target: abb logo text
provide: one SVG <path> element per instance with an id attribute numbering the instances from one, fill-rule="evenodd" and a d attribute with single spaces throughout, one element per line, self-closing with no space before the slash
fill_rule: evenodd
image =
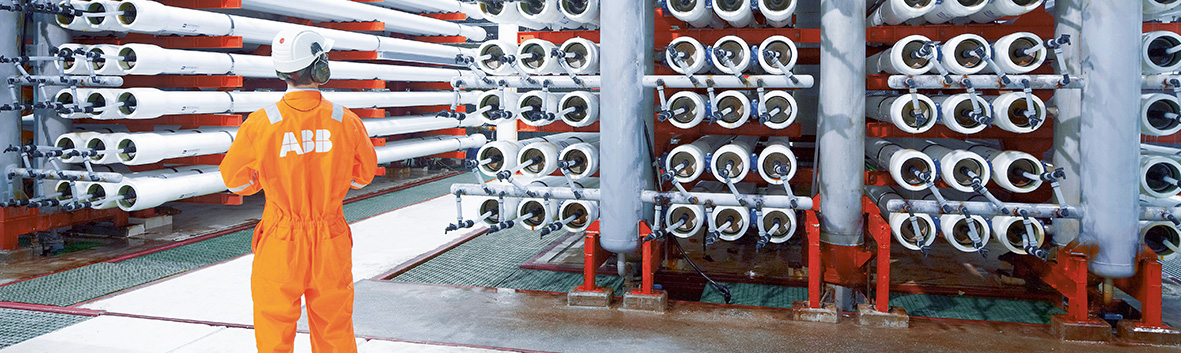
<path id="1" fill-rule="evenodd" d="M 332 149 L 331 134 L 330 130 L 322 129 L 316 130 L 304 130 L 300 131 L 301 138 L 297 140 L 295 132 L 288 132 L 284 134 L 283 140 L 280 152 L 280 157 L 285 157 L 290 151 L 300 155 L 307 153 L 321 153 L 328 152 Z"/>

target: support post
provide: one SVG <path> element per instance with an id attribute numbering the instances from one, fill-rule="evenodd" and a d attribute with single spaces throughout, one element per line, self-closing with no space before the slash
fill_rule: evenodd
<path id="1" fill-rule="evenodd" d="M 819 89 L 818 148 L 819 152 L 818 169 L 819 192 L 825 199 L 819 206 L 821 239 L 825 243 L 843 246 L 857 246 L 863 243 L 862 194 L 864 169 L 865 107 L 865 61 L 866 55 L 865 0 L 821 0 L 821 69 Z"/>
<path id="2" fill-rule="evenodd" d="M 0 11 L 0 56 L 9 57 L 19 56 L 19 43 L 21 27 L 23 20 L 20 12 L 8 11 Z M 19 110 L 10 110 L 8 111 L 0 111 L 0 149 L 6 148 L 10 145 L 21 145 L 21 114 Z M 19 156 L 14 153 L 0 153 L 0 170 L 4 170 L 19 163 Z M 6 78 L 16 74 L 16 70 L 12 64 L 1 64 L 0 69 L 0 77 Z M 4 177 L 0 182 L 0 199 L 5 200 L 13 195 L 6 195 L 8 188 L 7 183 L 11 181 Z M 0 105 L 16 103 L 21 102 L 13 102 L 7 91 L 0 95 Z M 2 89 L 7 90 L 7 86 Z"/>
<path id="3" fill-rule="evenodd" d="M 1082 91 L 1078 89 L 1056 89 L 1053 98 L 1058 111 L 1054 119 L 1053 166 L 1064 170 L 1065 177 L 1059 181 L 1063 199 L 1054 202 L 1064 205 L 1078 205 L 1080 201 L 1080 186 L 1079 135 L 1081 119 Z M 1082 25 L 1082 13 L 1080 0 L 1058 0 L 1055 6 L 1056 39 L 1066 34 L 1070 36 L 1072 45 L 1063 46 L 1063 55 L 1056 58 L 1057 74 L 1081 75 L 1080 50 L 1079 36 Z M 1054 222 L 1053 244 L 1063 246 L 1077 239 L 1080 225 L 1078 220 L 1070 219 L 1059 219 Z"/>
<path id="4" fill-rule="evenodd" d="M 1107 278 L 1127 278 L 1136 273 L 1135 260 L 1138 248 L 1138 227 L 1139 183 L 1137 174 L 1127 172 L 1138 169 L 1140 134 L 1137 114 L 1140 105 L 1141 69 L 1140 63 L 1141 41 L 1128 38 L 1140 38 L 1142 27 L 1140 2 L 1126 1 L 1086 1 L 1082 3 L 1081 60 L 1084 82 L 1079 139 L 1081 203 L 1086 216 L 1081 221 L 1079 241 L 1093 250 L 1088 267 L 1094 274 Z"/>
<path id="5" fill-rule="evenodd" d="M 643 86 L 643 77 L 653 71 L 654 20 L 654 1 L 604 1 L 601 5 L 601 75 L 612 78 L 603 82 L 601 92 L 603 104 L 600 124 L 601 154 L 613 157 L 601 159 L 601 244 L 606 250 L 624 255 L 634 255 L 639 245 L 635 225 L 651 212 L 651 207 L 645 207 L 640 197 L 641 192 L 653 187 L 652 157 L 650 149 L 654 115 L 653 90 Z"/>
<path id="6" fill-rule="evenodd" d="M 596 282 L 597 270 L 605 263 L 609 256 L 608 252 L 602 249 L 598 241 L 600 234 L 598 221 L 594 221 L 588 228 L 585 235 L 584 242 L 583 284 L 572 289 L 568 294 L 568 305 L 583 307 L 609 307 L 613 298 L 613 289 L 608 287 L 599 287 Z"/>

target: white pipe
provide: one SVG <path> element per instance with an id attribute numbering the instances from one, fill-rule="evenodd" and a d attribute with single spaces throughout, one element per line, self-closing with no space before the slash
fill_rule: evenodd
<path id="1" fill-rule="evenodd" d="M 1140 188 L 1141 192 L 1155 198 L 1167 198 L 1178 194 L 1181 190 L 1181 186 L 1167 179 L 1181 179 L 1181 165 L 1176 160 L 1158 155 L 1142 155 L 1140 159 Z"/>
<path id="2" fill-rule="evenodd" d="M 599 73 L 599 63 L 600 57 L 599 45 L 587 39 L 579 37 L 575 37 L 564 42 L 559 48 L 561 52 L 565 53 L 566 57 L 558 60 L 565 60 L 565 66 L 569 68 L 571 72 L 577 75 L 594 75 Z M 558 69 L 559 74 L 564 70 Z"/>
<path id="3" fill-rule="evenodd" d="M 121 210 L 129 212 L 143 210 L 159 206 L 167 202 L 226 191 L 227 189 L 220 173 L 216 169 L 210 170 L 204 169 L 200 172 L 184 172 L 172 174 L 163 174 L 149 177 L 125 179 L 119 185 L 117 195 L 124 198 L 117 202 Z"/>
<path id="4" fill-rule="evenodd" d="M 718 149 L 724 144 L 728 142 L 728 137 L 722 136 L 704 136 L 691 143 L 679 145 L 672 149 L 665 160 L 664 168 L 666 172 L 673 172 L 674 180 L 679 183 L 688 183 L 693 181 L 700 177 L 703 172 L 707 167 L 707 155 Z"/>
<path id="5" fill-rule="evenodd" d="M 118 64 L 126 74 L 133 75 L 181 74 L 190 75 L 236 75 L 249 77 L 276 78 L 272 59 L 268 56 L 233 54 L 187 50 L 167 49 L 147 44 L 130 44 L 120 47 Z M 452 69 L 334 61 L 329 64 L 333 79 L 373 79 L 387 81 L 426 82 L 448 82 L 454 79 L 472 79 L 476 77 L 471 71 Z"/>
<path id="6" fill-rule="evenodd" d="M 764 16 L 769 26 L 781 28 L 792 24 L 792 18 L 797 5 L 797 0 L 776 1 L 764 0 L 758 0 L 758 6 L 761 12 Z"/>
<path id="7" fill-rule="evenodd" d="M 115 119 L 120 118 L 120 103 L 118 100 L 119 95 L 124 92 L 122 89 L 91 89 L 86 97 L 86 104 L 95 110 L 82 117 L 86 118 L 99 119 Z"/>
<path id="8" fill-rule="evenodd" d="M 754 15 L 752 7 L 752 0 L 710 0 L 714 11 L 718 16 L 727 22 L 732 26 L 736 28 L 742 28 L 751 25 L 754 21 Z"/>
<path id="9" fill-rule="evenodd" d="M 119 21 L 108 21 L 107 28 L 122 31 L 159 34 L 196 35 L 230 35 L 243 37 L 244 42 L 252 44 L 269 44 L 280 31 L 292 29 L 313 30 L 334 41 L 334 50 L 359 50 L 398 53 L 398 60 L 430 62 L 453 62 L 457 55 L 471 55 L 474 51 L 453 46 L 371 35 L 239 16 L 166 6 L 152 1 L 136 0 L 120 2 L 117 9 L 124 14 L 114 17 Z"/>
<path id="10" fill-rule="evenodd" d="M 920 51 L 931 41 L 928 37 L 920 35 L 911 35 L 901 39 L 885 51 L 872 55 L 866 60 L 868 73 L 872 74 L 882 72 L 898 75 L 922 75 L 930 71 L 935 66 L 935 61 L 930 59 L 929 56 L 920 55 Z M 929 47 L 928 51 L 935 51 L 936 47 Z"/>
<path id="11" fill-rule="evenodd" d="M 88 184 L 86 191 L 87 194 L 93 195 L 93 199 L 89 206 L 94 209 L 109 209 L 118 208 L 120 183 L 109 183 L 97 182 Z M 199 172 L 208 172 L 217 173 L 217 166 L 193 166 L 191 167 L 167 168 L 163 169 L 125 174 L 123 179 L 127 180 L 143 178 L 149 178 L 164 175 L 178 176 L 195 174 Z"/>
<path id="12" fill-rule="evenodd" d="M 993 124 L 1004 130 L 1020 134 L 1031 133 L 1041 127 L 1046 122 L 1046 105 L 1037 95 L 1028 95 L 1023 92 L 1017 91 L 1003 94 L 992 99 L 991 101 L 994 117 Z M 1033 102 L 1033 121 L 1026 115 L 1029 109 L 1027 98 Z"/>
<path id="13" fill-rule="evenodd" d="M 729 91 L 725 91 L 715 96 L 713 104 L 715 121 L 718 125 L 728 129 L 736 129 L 740 127 L 748 121 L 752 111 L 752 107 L 750 99 L 744 91 L 734 90 Z"/>
<path id="14" fill-rule="evenodd" d="M 668 46 L 673 50 L 665 50 L 664 55 L 664 63 L 678 73 L 683 74 L 697 74 L 710 69 L 711 65 L 712 59 L 708 58 L 709 53 L 700 41 L 688 36 L 680 36 L 672 40 Z M 674 55 L 679 55 L 681 58 L 675 58 Z"/>
<path id="15" fill-rule="evenodd" d="M 866 98 L 866 115 L 873 119 L 891 123 L 905 132 L 912 134 L 920 134 L 928 131 L 936 125 L 938 114 L 934 101 L 925 95 L 916 93 L 897 96 L 870 96 Z M 918 100 L 918 107 L 913 103 Z M 922 120 L 918 119 L 921 114 Z"/>
<path id="16" fill-rule="evenodd" d="M 578 28 L 581 24 L 564 16 L 560 8 L 559 0 L 536 0 L 535 2 L 527 1 L 522 1 L 515 3 L 524 18 L 530 21 L 546 25 L 553 30 L 558 30 Z"/>
<path id="17" fill-rule="evenodd" d="M 777 130 L 784 129 L 791 125 L 798 115 L 798 106 L 796 101 L 793 96 L 786 91 L 772 91 L 765 94 L 760 104 L 770 117 L 764 124 L 766 127 Z"/>
<path id="18" fill-rule="evenodd" d="M 796 65 L 798 58 L 798 48 L 791 39 L 781 35 L 776 35 L 767 38 L 758 46 L 757 60 L 762 70 L 771 75 L 782 75 L 785 73 L 779 68 L 779 64 L 789 71 Z M 768 59 L 768 53 L 769 51 L 774 59 Z M 778 60 L 778 64 L 774 63 Z"/>
<path id="19" fill-rule="evenodd" d="M 559 154 L 558 159 L 566 162 L 571 172 L 570 178 L 576 180 L 586 179 L 598 172 L 599 166 L 599 142 L 595 141 L 590 143 L 577 143 L 563 148 Z"/>
<path id="20" fill-rule="evenodd" d="M 988 101 L 979 95 L 971 95 L 966 93 L 954 94 L 956 95 L 930 97 L 940 108 L 940 116 L 938 120 L 952 131 L 963 134 L 975 134 L 984 130 L 988 125 L 982 124 L 971 116 L 978 110 L 981 118 L 986 118 L 990 120 L 993 115 L 992 108 Z M 975 97 L 975 102 L 970 98 Z"/>
<path id="21" fill-rule="evenodd" d="M 476 111 L 480 112 L 477 117 L 487 123 L 492 124 L 498 124 L 515 119 L 519 112 L 516 104 L 519 100 L 520 96 L 517 92 L 505 89 L 487 91 L 481 94 L 476 103 Z"/>
<path id="22" fill-rule="evenodd" d="M 152 119 L 163 115 L 182 114 L 206 114 L 240 112 L 252 112 L 278 102 L 285 92 L 261 92 L 163 91 L 152 88 L 133 88 L 122 92 L 118 97 L 118 117 L 111 118 L 138 119 Z M 452 104 L 456 99 L 455 92 L 324 92 L 323 96 L 327 100 L 351 109 L 443 105 Z M 482 92 L 476 91 L 459 92 L 459 104 L 474 104 Z"/>
<path id="23" fill-rule="evenodd" d="M 600 25 L 599 12 L 599 0 L 584 0 L 580 1 L 562 0 L 559 3 L 562 14 L 571 20 L 591 27 L 596 27 Z"/>
<path id="24" fill-rule="evenodd" d="M 921 17 L 933 11 L 936 7 L 936 0 L 886 0 L 877 10 L 870 15 L 867 21 L 867 27 L 879 26 L 884 24 L 893 25 L 899 25 L 911 19 Z"/>
<path id="25" fill-rule="evenodd" d="M 1042 65 L 1048 56 L 1048 50 L 1044 45 L 1041 38 L 1030 32 L 1018 32 L 1004 36 L 992 44 L 993 59 L 999 69 L 1005 73 L 1012 74 L 1026 74 L 1036 69 Z M 992 67 L 986 67 L 984 72 L 996 72 Z"/>
<path id="26" fill-rule="evenodd" d="M 422 115 L 403 116 L 369 119 L 361 119 L 370 137 L 388 136 L 455 128 L 475 127 L 482 125 L 482 121 L 472 117 L 462 120 L 438 118 L 433 114 L 426 114 Z"/>
<path id="27" fill-rule="evenodd" d="M 926 181 L 913 174 L 915 171 L 922 173 L 936 173 L 936 167 L 932 159 L 924 153 L 911 149 L 906 149 L 889 141 L 878 138 L 866 138 L 865 145 L 865 155 L 880 167 L 887 169 L 894 180 L 901 188 L 912 191 L 919 191 L 928 187 Z"/>
<path id="28" fill-rule="evenodd" d="M 705 120 L 707 108 L 705 99 L 702 95 L 692 91 L 681 91 L 672 95 L 668 101 L 669 105 L 668 109 L 673 113 L 669 121 L 674 126 L 681 129 L 687 129 L 694 128 Z"/>
<path id="29" fill-rule="evenodd" d="M 985 23 L 994 21 L 1004 17 L 1019 16 L 1030 12 L 1036 9 L 1042 5 L 1043 0 L 990 0 L 988 4 L 981 10 L 969 16 L 970 19 L 978 23 Z"/>
<path id="30" fill-rule="evenodd" d="M 954 74 L 967 75 L 974 75 L 979 73 L 984 70 L 987 65 L 987 57 L 993 56 L 988 43 L 983 37 L 975 34 L 968 33 L 959 35 L 947 41 L 941 46 L 942 58 L 942 65 L 950 72 Z M 984 48 L 984 58 L 977 55 L 977 49 Z M 1011 1 L 1009 0 L 997 0 L 1000 1 Z"/>
<path id="31" fill-rule="evenodd" d="M 664 228 L 678 238 L 690 238 L 701 232 L 705 223 L 710 221 L 705 216 L 705 209 L 703 205 L 693 204 L 671 204 L 667 210 L 664 218 L 665 222 Z M 727 187 L 717 181 L 703 181 L 698 183 L 692 188 L 691 192 L 697 192 L 710 193 L 719 192 Z M 686 220 L 678 227 L 671 227 L 678 223 L 683 218 Z"/>
<path id="32" fill-rule="evenodd" d="M 1170 260 L 1178 255 L 1176 248 L 1181 245 L 1181 231 L 1173 223 L 1165 221 L 1141 221 L 1139 230 L 1140 242 L 1146 244 L 1164 260 Z"/>
<path id="33" fill-rule="evenodd" d="M 530 91 L 520 96 L 516 104 L 516 110 L 520 117 L 520 121 L 531 126 L 543 126 L 548 125 L 557 120 L 556 114 L 558 111 L 558 106 L 560 99 L 559 95 L 542 91 Z"/>
<path id="34" fill-rule="evenodd" d="M 1140 119 L 1140 129 L 1142 134 L 1152 136 L 1162 136 L 1173 135 L 1181 131 L 1181 103 L 1176 96 L 1167 94 L 1155 93 L 1143 94 L 1141 100 Z"/>
<path id="35" fill-rule="evenodd" d="M 441 153 L 449 152 L 481 147 L 487 142 L 487 138 L 481 134 L 475 134 L 468 136 L 434 136 L 389 142 L 384 146 L 375 148 L 377 155 L 378 164 L 382 164 L 409 159 L 423 157 Z"/>
<path id="36" fill-rule="evenodd" d="M 726 169 L 729 179 L 736 183 L 742 181 L 746 177 L 750 170 L 750 162 L 753 150 L 759 139 L 757 136 L 737 136 L 727 144 L 717 149 L 712 155 L 710 163 L 710 170 L 716 180 L 725 182 L 726 178 L 722 176 L 721 171 Z M 729 164 L 730 168 L 726 168 Z"/>
<path id="37" fill-rule="evenodd" d="M 587 91 L 575 91 L 566 94 L 561 98 L 556 109 L 559 113 L 559 118 L 568 125 L 574 127 L 586 127 L 598 121 L 600 116 L 599 101 L 599 94 Z"/>
<path id="38" fill-rule="evenodd" d="M 1027 178 L 1026 173 L 1039 176 L 1046 172 L 1043 164 L 1034 156 L 1024 152 L 1014 150 L 1004 151 L 995 149 L 982 145 L 972 145 L 968 150 L 981 156 L 990 161 L 993 181 L 1006 190 L 1016 193 L 1029 193 L 1040 187 L 1043 182 L 1041 178 Z"/>
<path id="39" fill-rule="evenodd" d="M 514 40 L 513 42 L 498 40 L 491 40 L 483 43 L 477 48 L 475 63 L 480 70 L 490 75 L 510 75 L 516 71 L 509 64 L 505 62 L 505 56 L 516 56 L 518 47 Z"/>
<path id="40" fill-rule="evenodd" d="M 504 25 L 517 25 L 534 30 L 540 30 L 546 27 L 546 25 L 525 18 L 520 9 L 515 3 L 507 2 L 496 3 L 490 2 L 481 2 L 477 5 L 482 17 L 492 22 Z"/>
<path id="41" fill-rule="evenodd" d="M 240 3 L 243 9 L 254 11 L 277 14 L 325 22 L 353 22 L 374 21 L 384 23 L 386 31 L 412 35 L 431 36 L 462 36 L 474 41 L 483 41 L 488 35 L 482 27 L 465 25 L 399 11 L 346 0 L 244 0 Z"/>
<path id="42" fill-rule="evenodd" d="M 968 222 L 969 217 L 959 214 L 945 214 L 939 216 L 939 220 L 940 230 L 944 237 L 952 247 L 962 252 L 972 253 L 978 251 L 969 234 L 972 230 L 971 226 Z M 970 219 L 975 223 L 975 229 L 976 235 L 979 239 L 981 247 L 985 246 L 991 238 L 991 229 L 989 223 L 983 217 L 976 215 L 971 215 Z"/>
<path id="43" fill-rule="evenodd" d="M 1025 255 L 1029 254 L 1024 250 L 1024 236 L 1027 232 L 1023 218 L 1010 216 L 994 216 L 991 221 L 994 234 L 1004 247 L 1011 252 L 1020 255 Z M 1045 237 L 1045 232 L 1044 227 L 1041 221 L 1035 218 L 1030 218 L 1033 224 L 1034 239 L 1037 240 L 1035 246 L 1040 247 L 1044 241 Z"/>
<path id="44" fill-rule="evenodd" d="M 948 148 L 927 139 L 926 146 L 922 147 L 921 151 L 929 156 L 934 160 L 939 161 L 939 172 L 941 177 L 952 189 L 966 193 L 973 192 L 971 175 L 964 171 L 965 168 L 979 178 L 981 185 L 987 185 L 991 178 L 992 172 L 989 163 L 984 158 L 977 154 L 966 150 Z"/>
<path id="45" fill-rule="evenodd" d="M 384 0 L 373 4 L 405 11 L 419 13 L 463 13 L 470 17 L 477 16 L 473 19 L 483 19 L 477 5 L 470 3 L 464 3 L 458 0 Z"/>
<path id="46" fill-rule="evenodd" d="M 668 1 L 667 6 L 673 16 L 679 20 L 687 22 L 690 26 L 700 28 L 705 27 L 722 28 L 723 24 L 723 20 L 719 17 L 709 7 L 711 0 L 693 0 L 691 1 Z"/>
<path id="47" fill-rule="evenodd" d="M 1170 31 L 1154 31 L 1143 34 L 1141 50 L 1142 68 L 1144 74 L 1156 74 L 1178 72 L 1181 68 L 1181 52 L 1170 52 L 1171 49 L 1181 46 L 1181 35 Z"/>
<path id="48" fill-rule="evenodd" d="M 563 224 L 565 230 L 571 232 L 579 232 L 587 230 L 592 223 L 598 219 L 599 215 L 598 203 L 596 201 L 578 200 L 564 200 L 559 208 L 558 215 L 560 219 L 576 216 L 572 221 Z"/>
<path id="49" fill-rule="evenodd" d="M 943 1 L 937 4 L 933 10 L 924 16 L 925 21 L 932 24 L 940 24 L 945 23 L 957 18 L 965 17 L 980 11 L 986 6 L 989 0 L 975 0 L 965 1 L 956 0 L 952 1 Z"/>
<path id="50" fill-rule="evenodd" d="M 128 165 L 139 165 L 156 163 L 165 159 L 223 153 L 227 152 L 235 137 L 237 131 L 236 127 L 214 129 L 210 128 L 167 133 L 161 132 L 126 134 L 114 147 L 121 153 L 116 153 L 119 162 Z"/>
<path id="51" fill-rule="evenodd" d="M 719 72 L 726 74 L 740 74 L 755 68 L 750 45 L 745 40 L 737 36 L 732 35 L 723 37 L 716 41 L 711 48 L 710 53 L 714 68 Z M 720 53 L 728 53 L 719 58 Z"/>
<path id="52" fill-rule="evenodd" d="M 915 220 L 912 222 L 909 214 L 903 213 L 890 213 L 887 218 L 893 235 L 898 242 L 904 247 L 910 250 L 917 251 L 924 247 L 928 247 L 933 244 L 937 236 L 935 223 L 931 216 L 927 214 L 915 214 Z M 918 244 L 920 235 L 923 240 L 922 245 Z M 916 222 L 918 226 L 918 231 L 914 230 Z"/>
<path id="53" fill-rule="evenodd" d="M 521 173 L 526 176 L 535 178 L 547 176 L 557 171 L 557 164 L 561 151 L 573 145 L 580 143 L 597 143 L 599 139 L 597 134 L 573 136 L 562 139 L 552 139 L 548 141 L 539 141 L 531 143 L 521 148 L 517 155 L 516 160 L 518 165 L 522 164 L 540 156 L 542 161 L 521 169 Z"/>
<path id="54" fill-rule="evenodd" d="M 769 137 L 767 144 L 759 154 L 757 164 L 758 172 L 762 179 L 772 185 L 781 185 L 786 181 L 791 179 L 795 175 L 798 165 L 797 159 L 790 147 L 789 141 L 787 137 Z M 788 169 L 784 175 L 775 170 L 776 163 Z"/>
<path id="55" fill-rule="evenodd" d="M 526 41 L 520 44 L 516 53 L 517 63 L 520 69 L 526 73 L 533 75 L 546 75 L 559 73 L 558 59 L 552 57 L 551 53 L 557 48 L 555 44 L 543 39 L 535 38 Z"/>

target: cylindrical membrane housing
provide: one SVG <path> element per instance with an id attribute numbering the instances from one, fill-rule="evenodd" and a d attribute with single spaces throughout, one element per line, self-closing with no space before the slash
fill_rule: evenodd
<path id="1" fill-rule="evenodd" d="M 952 247 L 962 252 L 977 252 L 974 242 L 971 239 L 970 233 L 972 229 L 968 219 L 975 223 L 975 231 L 982 247 L 986 245 L 991 237 L 991 233 L 990 223 L 986 221 L 983 217 L 972 214 L 970 218 L 959 214 L 944 214 L 939 216 L 939 220 L 940 230 L 944 237 Z"/>
<path id="2" fill-rule="evenodd" d="M 797 0 L 758 0 L 758 7 L 766 20 L 768 25 L 780 28 L 788 26 L 792 24 L 792 17 L 797 6 Z"/>
<path id="3" fill-rule="evenodd" d="M 672 114 L 669 122 L 674 126 L 681 129 L 688 129 L 693 128 L 705 121 L 706 115 L 708 108 L 706 100 L 702 95 L 692 91 L 681 91 L 672 95 L 668 100 L 669 109 Z"/>
<path id="4" fill-rule="evenodd" d="M 722 136 L 704 136 L 691 143 L 679 145 L 673 148 L 666 159 L 664 169 L 667 171 L 677 171 L 673 174 L 675 182 L 682 183 L 686 183 L 697 180 L 707 167 L 709 162 L 707 156 L 719 148 L 728 141 L 728 137 Z M 683 165 L 685 166 L 677 170 L 676 168 Z"/>
<path id="5" fill-rule="evenodd" d="M 584 38 L 576 37 L 565 41 L 559 48 L 561 52 L 565 53 L 566 57 L 561 59 L 565 61 L 565 66 L 569 68 L 572 73 L 579 75 L 593 75 L 599 73 L 599 48 L 598 44 Z M 571 0 L 560 0 L 568 3 Z"/>
<path id="6" fill-rule="evenodd" d="M 985 23 L 994 21 L 1001 18 L 1013 16 L 1019 16 L 1030 12 L 1041 6 L 1044 0 L 990 0 L 988 4 L 981 10 L 969 16 L 970 19 L 978 23 Z"/>
<path id="7" fill-rule="evenodd" d="M 560 99 L 559 95 L 542 91 L 530 91 L 520 96 L 517 102 L 516 109 L 520 116 L 520 121 L 531 126 L 545 126 L 557 120 L 556 114 L 558 110 Z"/>
<path id="8" fill-rule="evenodd" d="M 759 176 L 765 181 L 772 185 L 781 185 L 786 181 L 791 179 L 795 175 L 798 165 L 796 157 L 790 148 L 789 140 L 785 137 L 772 137 L 768 139 L 766 147 L 759 153 L 757 163 Z M 787 172 L 781 175 L 779 169 L 783 169 Z"/>
<path id="9" fill-rule="evenodd" d="M 1025 250 L 1025 241 L 1024 237 L 1027 232 L 1027 230 L 1022 217 L 1004 216 L 994 216 L 991 221 L 993 231 L 996 237 L 1005 248 L 1011 252 L 1020 255 L 1025 255 L 1029 254 Z M 1045 236 L 1045 230 L 1041 221 L 1035 218 L 1030 218 L 1036 242 L 1035 246 L 1039 247 L 1043 244 Z"/>
<path id="10" fill-rule="evenodd" d="M 991 100 L 994 118 L 993 122 L 995 126 L 1007 131 L 1021 134 L 1034 132 L 1046 122 L 1046 106 L 1043 100 L 1035 95 L 1018 91 L 1003 94 Z M 1033 106 L 1028 106 L 1031 101 Z"/>
<path id="11" fill-rule="evenodd" d="M 767 74 L 776 75 L 781 75 L 785 73 L 780 69 L 780 65 L 789 71 L 794 67 L 798 59 L 798 49 L 795 44 L 791 39 L 781 35 L 776 35 L 767 38 L 759 45 L 758 50 L 757 59 L 761 67 Z M 787 0 L 792 2 L 794 5 L 794 0 Z"/>
<path id="12" fill-rule="evenodd" d="M 672 15 L 679 20 L 687 22 L 690 26 L 699 28 L 708 27 L 721 28 L 723 25 L 723 20 L 714 13 L 709 7 L 711 0 L 689 0 L 679 1 L 669 1 L 667 4 Z"/>
<path id="13" fill-rule="evenodd" d="M 575 91 L 566 94 L 561 98 L 556 109 L 559 113 L 559 118 L 568 125 L 574 127 L 586 127 L 598 121 L 599 117 L 599 97 L 597 93 L 586 91 Z"/>
<path id="14" fill-rule="evenodd" d="M 993 54 L 987 41 L 982 37 L 975 34 L 968 33 L 959 35 L 947 41 L 941 46 L 942 58 L 942 65 L 950 72 L 954 74 L 967 75 L 971 75 L 978 74 L 986 68 L 987 64 L 987 58 Z"/>
<path id="15" fill-rule="evenodd" d="M 926 22 L 933 24 L 940 24 L 948 22 L 954 19 L 968 16 L 982 10 L 987 4 L 989 0 L 945 0 L 936 5 L 935 9 L 923 16 Z"/>
<path id="16" fill-rule="evenodd" d="M 935 126 L 938 120 L 938 111 L 934 102 L 926 95 L 915 93 L 898 96 L 868 96 L 866 104 L 866 115 L 872 119 L 891 123 L 903 131 L 912 134 L 918 134 L 926 132 Z M 918 106 L 914 106 L 917 100 Z"/>
<path id="17" fill-rule="evenodd" d="M 892 74 L 913 75 L 921 75 L 927 73 L 933 68 L 935 63 L 929 54 L 924 54 L 925 51 L 933 51 L 937 49 L 933 46 L 929 47 L 927 43 L 931 42 L 930 38 L 920 35 L 911 35 L 901 39 L 884 51 L 873 55 L 867 58 L 867 73 L 875 73 L 884 72 Z"/>
<path id="18" fill-rule="evenodd" d="M 533 75 L 547 75 L 557 73 L 561 70 L 558 64 L 558 58 L 554 58 L 551 54 L 557 47 L 555 44 L 543 39 L 536 38 L 527 40 L 519 45 L 517 52 L 517 64 L 523 72 Z"/>
<path id="19" fill-rule="evenodd" d="M 1158 93 L 1142 94 L 1140 114 L 1141 133 L 1145 135 L 1154 136 L 1162 136 L 1171 135 L 1181 132 L 1181 102 L 1173 95 Z"/>
<path id="20" fill-rule="evenodd" d="M 1155 198 L 1164 198 L 1176 195 L 1181 191 L 1181 186 L 1178 185 L 1177 180 L 1181 180 L 1181 163 L 1173 159 L 1157 155 L 1142 155 L 1140 162 L 1140 189 L 1142 193 Z"/>
<path id="21" fill-rule="evenodd" d="M 757 136 L 737 136 L 727 144 L 717 149 L 712 155 L 710 171 L 717 181 L 725 181 L 727 178 L 736 183 L 745 179 L 750 170 L 750 164 L 753 151 L 759 139 Z M 723 170 L 727 176 L 723 176 Z"/>
<path id="22" fill-rule="evenodd" d="M 743 125 L 749 120 L 752 110 L 751 101 L 744 91 L 734 90 L 722 92 L 716 95 L 713 103 L 714 109 L 713 114 L 713 118 L 716 123 L 721 126 L 728 129 L 735 129 Z"/>
<path id="23" fill-rule="evenodd" d="M 954 94 L 956 95 L 930 97 L 940 108 L 939 121 L 953 131 L 962 134 L 974 134 L 982 131 L 988 126 L 980 121 L 991 121 L 993 115 L 992 108 L 988 101 L 979 95 L 971 95 L 966 93 Z M 976 98 L 973 102 L 972 97 Z"/>
<path id="24" fill-rule="evenodd" d="M 731 35 L 720 38 L 710 49 L 710 54 L 714 68 L 719 72 L 726 74 L 740 74 L 752 68 L 752 65 L 755 61 L 752 56 L 751 47 L 745 40 L 737 36 Z"/>
<path id="25" fill-rule="evenodd" d="M 769 116 L 763 123 L 766 127 L 777 130 L 784 129 L 791 125 L 798 115 L 798 108 L 797 103 L 793 96 L 786 91 L 772 91 L 765 94 L 759 104 Z"/>
<path id="26" fill-rule="evenodd" d="M 1156 74 L 1178 72 L 1181 68 L 1181 52 L 1174 49 L 1181 45 L 1181 35 L 1170 31 L 1154 31 L 1143 34 L 1141 47 L 1142 69 L 1144 74 Z"/>
<path id="27" fill-rule="evenodd" d="M 936 0 L 886 0 L 877 10 L 870 15 L 867 21 L 867 26 L 879 26 L 884 24 L 893 25 L 899 25 L 911 19 L 921 17 L 931 12 L 936 6 Z"/>
<path id="28" fill-rule="evenodd" d="M 711 0 L 713 9 L 716 14 L 732 26 L 738 28 L 746 27 L 752 24 L 754 20 L 753 8 L 751 2 L 754 0 Z"/>
<path id="29" fill-rule="evenodd" d="M 867 138 L 865 142 L 865 155 L 880 167 L 887 169 L 894 180 L 902 189 L 913 191 L 919 191 L 927 188 L 927 181 L 914 174 L 928 175 L 936 172 L 936 167 L 931 157 L 919 151 L 904 148 L 886 140 L 878 138 Z"/>
<path id="30" fill-rule="evenodd" d="M 709 57 L 710 55 L 700 41 L 688 36 L 680 36 L 672 40 L 664 52 L 664 63 L 678 73 L 691 75 L 700 73 L 711 68 L 713 60 Z M 692 0 L 695 1 L 708 1 L 706 0 Z"/>

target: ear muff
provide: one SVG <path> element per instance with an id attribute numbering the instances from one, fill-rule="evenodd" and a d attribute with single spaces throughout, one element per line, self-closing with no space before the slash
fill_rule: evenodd
<path id="1" fill-rule="evenodd" d="M 311 72 L 311 79 L 320 85 L 326 84 L 330 79 L 331 75 L 327 53 L 322 48 L 319 43 L 312 43 L 312 52 L 318 53 L 317 58 L 313 64 Z"/>

